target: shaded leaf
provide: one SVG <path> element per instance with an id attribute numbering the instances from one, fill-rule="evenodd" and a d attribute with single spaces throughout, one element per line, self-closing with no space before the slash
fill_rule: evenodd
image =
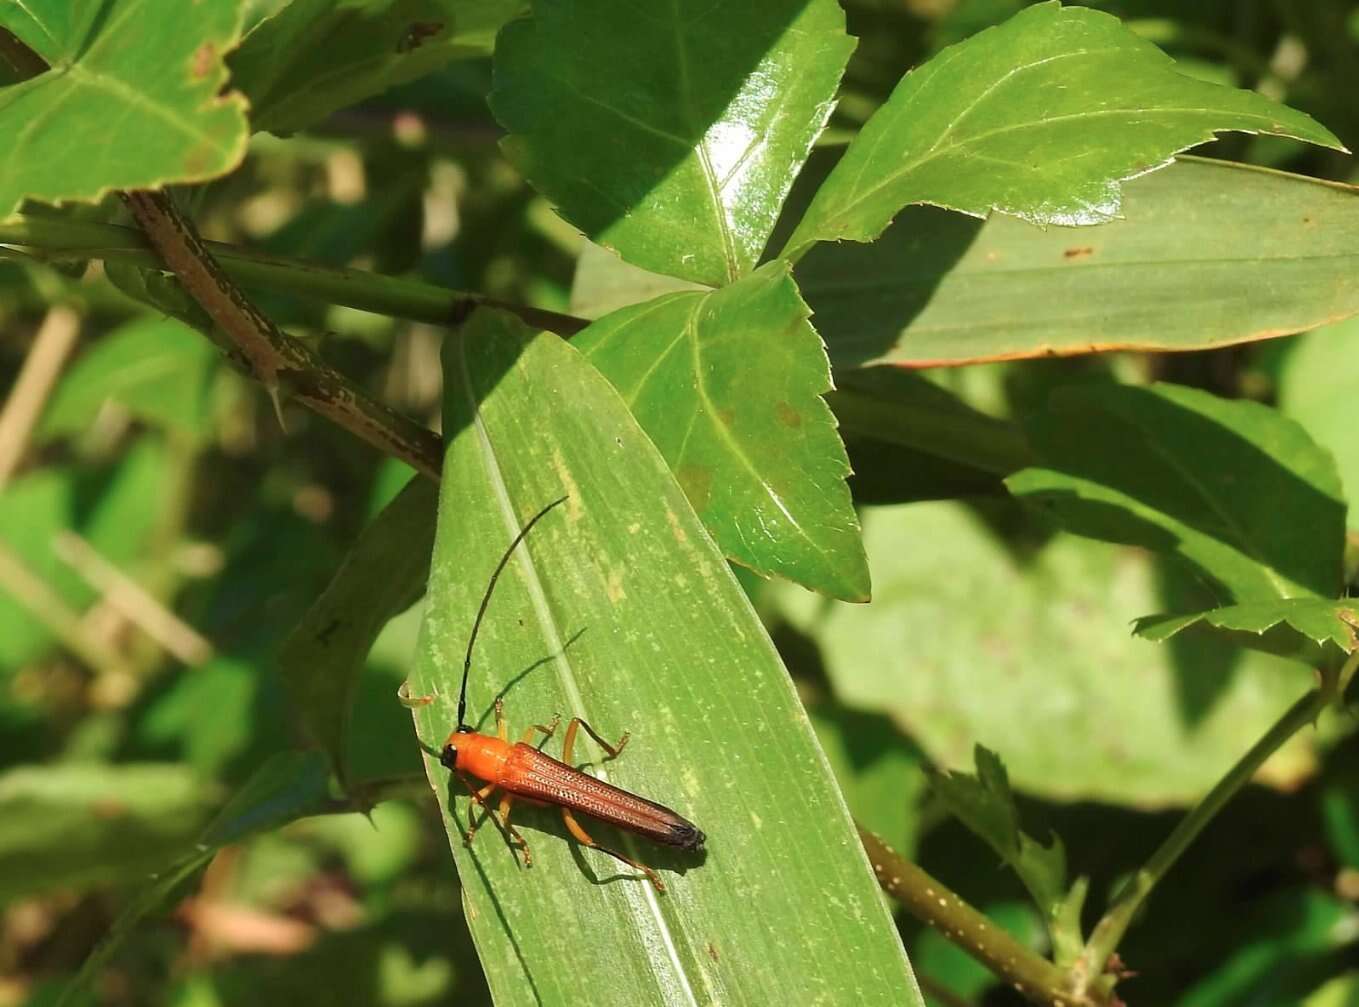
<path id="1" fill-rule="evenodd" d="M 1077 533 L 1175 555 L 1195 568 L 1221 604 L 1314 596 L 1333 598 L 1340 592 L 1345 506 L 1333 460 L 1295 423 L 1260 403 L 1225 400 L 1196 389 L 1163 384 L 1146 389 L 1115 385 L 1058 390 L 1043 410 L 1027 418 L 1025 425 L 1040 463 L 1007 479 L 1011 491 Z"/>
<path id="2" fill-rule="evenodd" d="M 58 888 L 79 889 L 138 878 L 181 855 L 206 820 L 215 797 L 186 766 L 156 764 L 109 766 L 73 763 L 15 768 L 0 776 L 0 897 L 6 898 Z"/>
<path id="3" fill-rule="evenodd" d="M 570 500 L 537 525 L 502 575 L 479 637 L 469 692 L 470 721 L 480 730 L 492 730 L 491 698 L 503 695 L 513 732 L 554 714 L 585 717 L 607 738 L 630 728 L 633 741 L 621 758 L 599 765 L 599 749 L 583 739 L 574 757 L 618 785 L 669 804 L 708 833 L 706 855 L 672 853 L 592 824 L 600 840 L 651 862 L 666 880 L 664 895 L 602 854 L 571 846 L 554 811 L 515 808 L 514 820 L 533 850 L 533 867 L 525 871 L 494 829 L 485 827 L 470 850 L 462 844 L 468 795 L 431 754 L 426 761 L 464 887 L 464 905 L 493 996 L 499 1004 L 587 1002 L 598 1005 L 677 1002 L 778 1003 L 832 996 L 869 1004 L 921 1003 L 898 939 L 848 815 L 787 676 L 748 601 L 652 445 L 614 390 L 574 349 L 552 335 L 529 335 L 510 316 L 482 311 L 445 343 L 447 452 L 428 602 L 412 692 L 438 697 L 413 713 L 423 748 L 436 752 L 454 726 L 463 647 L 490 572 L 527 517 L 564 492 Z M 838 907 L 835 927 L 824 926 L 828 891 Z"/>
<path id="4" fill-rule="evenodd" d="M 660 295 L 681 291 L 707 290 L 703 285 L 648 271 L 624 261 L 613 251 L 586 240 L 578 254 L 571 292 L 570 313 L 579 317 L 595 320 L 615 310 L 648 301 Z"/>
<path id="5" fill-rule="evenodd" d="M 220 94 L 227 75 L 221 56 L 238 42 L 240 26 L 238 3 L 183 3 L 178 0 L 28 0 L 24 3 L 0 5 L 0 27 L 7 27 L 52 67 L 48 72 L 0 90 L 0 146 L 7 154 L 0 163 L 0 219 L 10 215 L 26 197 L 52 203 L 74 200 L 94 202 L 115 189 L 145 189 L 211 179 L 231 171 L 244 156 L 247 136 L 244 98 L 233 92 Z"/>
<path id="6" fill-rule="evenodd" d="M 167 472 L 165 454 L 156 440 L 143 437 L 116 465 L 92 469 L 69 466 L 35 471 L 10 483 L 0 495 L 0 539 L 33 575 L 40 577 L 67 604 L 80 611 L 96 597 L 93 589 L 52 551 L 52 539 L 63 529 L 75 530 L 112 563 L 126 570 L 138 558 L 159 515 L 155 502 L 164 499 Z M 40 656 L 54 642 L 50 631 L 17 599 L 0 589 L 0 669 L 15 669 Z"/>
<path id="7" fill-rule="evenodd" d="M 1165 609 L 1164 571 L 1145 554 L 1061 534 L 1034 553 L 1011 528 L 1003 538 L 981 520 L 978 510 L 950 502 L 868 509 L 862 515 L 866 548 L 874 563 L 875 601 L 867 606 L 832 603 L 789 585 L 771 584 L 763 597 L 774 611 L 819 644 L 821 661 L 838 700 L 855 710 L 886 713 L 939 765 L 967 764 L 977 742 L 1003 753 L 1015 789 L 1059 801 L 1092 800 L 1147 808 L 1194 801 L 1277 720 L 1280 711 L 1314 685 L 1310 673 L 1271 655 L 1239 651 L 1211 639 L 1196 641 L 1194 647 L 1156 646 L 1129 636 L 1128 621 L 1137 614 Z M 1312 735 L 1297 736 L 1267 767 L 1267 779 L 1290 786 L 1311 770 Z M 1204 681 L 1216 686 L 1207 708 L 1195 708 L 1193 688 Z"/>
<path id="8" fill-rule="evenodd" d="M 151 878 L 121 912 L 63 992 L 60 1005 L 70 1005 L 88 988 L 145 917 L 160 908 L 192 877 L 210 862 L 220 847 L 266 829 L 274 828 L 300 817 L 325 811 L 328 801 L 326 768 L 318 752 L 283 752 L 265 762 L 211 822 L 193 849 Z"/>
<path id="9" fill-rule="evenodd" d="M 1059 836 L 1052 834 L 1048 843 L 1040 842 L 1023 831 L 1004 765 L 997 754 L 978 744 L 974 752 L 976 775 L 955 771 L 930 773 L 932 789 L 950 812 L 987 843 L 1018 876 L 1054 933 L 1054 942 L 1079 945 L 1081 933 L 1056 933 L 1066 896 L 1066 864 L 1064 847 Z"/>
<path id="10" fill-rule="evenodd" d="M 372 644 L 389 620 L 412 605 L 424 592 L 433 542 L 437 489 L 427 478 L 413 477 L 397 497 L 364 530 L 326 588 L 282 645 L 278 665 L 297 715 L 310 739 L 321 747 L 341 782 L 348 784 L 349 729 L 359 677 Z"/>
<path id="11" fill-rule="evenodd" d="M 1063 7 L 1055 1 L 1031 6 L 1007 21 L 943 51 L 907 75 L 859 133 L 819 191 L 785 250 L 795 257 L 819 240 L 874 240 L 905 205 L 922 202 L 982 217 L 994 209 L 1040 224 L 1095 224 L 1119 215 L 1120 182 L 1165 164 L 1173 154 L 1230 130 L 1280 134 L 1343 150 L 1336 137 L 1309 117 L 1251 92 L 1226 88 L 1180 74 L 1171 59 L 1109 14 L 1083 7 Z"/>
<path id="12" fill-rule="evenodd" d="M 240 47 L 228 60 L 234 84 L 250 99 L 251 128 L 283 134 L 305 128 L 337 110 L 427 74 L 454 58 L 483 57 L 491 53 L 497 31 L 525 7 L 524 0 L 295 0 L 251 30 Z"/>
<path id="13" fill-rule="evenodd" d="M 1314 667 L 1330 666 L 1337 667 L 1356 646 L 1355 633 L 1359 623 L 1359 602 L 1335 601 L 1319 598 L 1291 598 L 1243 604 L 1189 614 L 1166 614 L 1145 616 L 1136 620 L 1133 630 L 1136 634 L 1154 642 L 1163 642 L 1186 630 L 1208 632 L 1234 644 L 1295 659 Z"/>
<path id="14" fill-rule="evenodd" d="M 774 262 L 732 285 L 710 293 L 675 293 L 613 313 L 577 335 L 572 342 L 620 391 L 632 412 L 671 467 L 698 515 L 729 558 L 763 575 L 777 574 L 838 598 L 867 600 L 870 579 L 847 486 L 848 462 L 823 395 L 832 384 L 824 350 L 784 263 Z M 751 380 L 751 365 L 758 367 L 758 380 Z"/>
<path id="15" fill-rule="evenodd" d="M 920 376 L 892 367 L 875 367 L 848 371 L 840 378 L 838 387 L 826 396 L 843 431 L 930 454 L 995 475 L 1008 475 L 1027 464 L 1033 459 L 1021 430 L 1015 425 L 987 415 L 969 405 L 948 390 Z"/>
<path id="16" fill-rule="evenodd" d="M 1278 408 L 1305 428 L 1311 437 L 1334 456 L 1342 483 L 1352 497 L 1359 489 L 1359 439 L 1352 435 L 1359 422 L 1359 334 L 1359 318 L 1350 320 L 1318 330 L 1292 342 L 1284 362 L 1278 385 Z M 1348 517 L 1349 528 L 1359 527 L 1359 509 L 1350 506 Z"/>
<path id="17" fill-rule="evenodd" d="M 999 213 L 982 222 L 930 207 L 908 207 L 872 245 L 818 245 L 798 263 L 795 274 L 837 370 L 879 361 L 914 367 L 1125 349 L 1195 350 L 1298 332 L 1359 312 L 1359 194 L 1351 187 L 1220 161 L 1182 158 L 1163 170 L 1127 182 L 1122 219 L 1091 228 L 1036 227 Z"/>
<path id="18" fill-rule="evenodd" d="M 212 417 L 211 388 L 219 357 L 218 351 L 198 333 L 174 319 L 139 318 L 109 333 L 79 358 L 58 385 L 43 415 L 38 432 L 44 438 L 80 432 L 86 428 L 106 401 L 118 401 L 136 417 L 201 440 L 210 432 Z"/>
<path id="19" fill-rule="evenodd" d="M 625 0 L 582 6 L 551 0 L 535 2 L 532 18 L 507 25 L 497 46 L 492 109 L 511 135 L 504 147 L 526 177 L 585 234 L 643 268 L 712 285 L 730 282 L 749 272 L 763 250 L 791 184 L 831 111 L 834 93 L 854 42 L 844 32 L 844 13 L 834 0 L 775 0 L 716 8 L 706 0 L 682 0 L 641 10 Z"/>

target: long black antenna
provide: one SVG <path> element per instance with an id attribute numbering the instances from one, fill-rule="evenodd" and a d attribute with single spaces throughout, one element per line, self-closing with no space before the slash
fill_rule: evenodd
<path id="1" fill-rule="evenodd" d="M 458 707 L 458 732 L 470 730 L 465 720 L 467 683 L 471 665 L 473 647 L 481 622 L 486 611 L 498 578 L 508 562 L 515 549 L 524 539 L 532 527 L 553 508 L 566 501 L 569 497 L 563 496 L 546 505 L 529 520 L 515 538 L 501 558 L 492 575 L 473 625 L 467 649 Z"/>

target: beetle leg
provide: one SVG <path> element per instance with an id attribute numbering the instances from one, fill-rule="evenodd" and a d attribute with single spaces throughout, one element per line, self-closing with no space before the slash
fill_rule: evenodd
<path id="1" fill-rule="evenodd" d="M 501 741 L 508 741 L 508 731 L 503 710 L 504 705 L 502 697 L 497 696 L 494 703 L 497 735 Z"/>
<path id="2" fill-rule="evenodd" d="M 501 823 L 510 837 L 509 845 L 513 848 L 516 844 L 523 853 L 525 867 L 532 867 L 532 856 L 528 845 L 525 839 L 509 821 L 513 802 L 513 796 L 507 791 L 502 793 L 498 807 Z"/>
<path id="3" fill-rule="evenodd" d="M 583 726 L 587 733 L 604 749 L 607 754 L 606 760 L 615 758 L 622 752 L 630 737 L 629 732 L 624 732 L 616 746 L 610 744 L 606 741 L 593 729 L 589 723 L 578 717 L 573 717 L 568 726 L 563 747 L 563 761 L 569 764 L 573 762 L 572 754 L 578 725 Z"/>
<path id="4" fill-rule="evenodd" d="M 562 808 L 563 819 L 568 830 L 575 839 L 583 845 L 600 851 L 644 873 L 658 892 L 664 893 L 665 886 L 655 871 L 646 865 L 619 852 L 597 843 L 580 825 L 569 808 Z"/>
<path id="5" fill-rule="evenodd" d="M 458 777 L 467 788 L 474 803 L 486 811 L 488 815 L 492 814 L 491 808 L 485 803 L 485 799 L 495 790 L 495 784 L 489 783 L 478 789 L 470 779 L 462 773 L 457 773 Z M 466 845 L 470 847 L 479 826 L 474 822 L 471 808 L 469 808 L 467 832 L 464 837 Z"/>
<path id="6" fill-rule="evenodd" d="M 547 739 L 551 738 L 560 722 L 560 716 L 558 713 L 548 725 L 532 725 L 526 729 L 521 739 L 521 743 L 526 744 L 531 743 L 535 734 L 540 733 L 544 735 L 544 743 Z"/>

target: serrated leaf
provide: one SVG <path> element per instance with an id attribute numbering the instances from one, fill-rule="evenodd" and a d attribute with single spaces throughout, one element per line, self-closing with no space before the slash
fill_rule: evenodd
<path id="1" fill-rule="evenodd" d="M 37 434 L 45 439 L 83 431 L 106 401 L 118 401 L 136 417 L 198 439 L 205 438 L 211 427 L 211 385 L 219 359 L 218 351 L 197 332 L 172 319 L 141 318 L 125 324 L 107 335 L 78 359 L 57 387 L 44 412 Z"/>
<path id="2" fill-rule="evenodd" d="M 1012 493 L 1044 511 L 1075 533 L 1173 555 L 1195 568 L 1220 604 L 1302 597 L 1335 598 L 1340 592 L 1345 506 L 1333 460 L 1298 425 L 1272 409 L 1254 402 L 1225 400 L 1195 389 L 1161 383 L 1148 389 L 1113 385 L 1058 390 L 1044 409 L 1026 418 L 1025 426 L 1039 463 L 1006 479 Z"/>
<path id="3" fill-rule="evenodd" d="M 250 98 L 252 128 L 283 134 L 305 128 L 337 110 L 427 74 L 454 58 L 483 57 L 491 53 L 497 31 L 525 7 L 524 0 L 296 0 L 255 27 L 228 61 L 234 84 Z"/>
<path id="4" fill-rule="evenodd" d="M 833 997 L 864 1004 L 920 1004 L 908 966 L 845 807 L 786 674 L 748 601 L 661 458 L 613 388 L 569 345 L 547 334 L 532 335 L 507 314 L 480 312 L 445 344 L 445 464 L 429 597 L 411 693 L 438 697 L 413 713 L 422 748 L 436 753 L 454 726 L 463 652 L 488 576 L 527 517 L 563 493 L 570 499 L 536 526 L 501 575 L 478 640 L 469 690 L 470 721 L 492 731 L 491 699 L 503 694 L 513 733 L 557 714 L 584 717 L 606 737 L 631 729 L 633 741 L 619 759 L 600 765 L 598 748 L 585 741 L 575 757 L 614 783 L 669 804 L 708 833 L 706 855 L 673 854 L 592 824 L 600 840 L 653 863 L 668 885 L 662 895 L 612 859 L 571 845 L 553 809 L 514 808 L 514 821 L 531 846 L 534 866 L 525 870 L 490 826 L 464 848 L 467 794 L 432 755 L 426 761 L 464 887 L 468 920 L 496 1003 L 722 1003 L 762 1005 Z M 827 892 L 835 893 L 836 926 L 824 926 Z"/>
<path id="5" fill-rule="evenodd" d="M 817 245 L 798 263 L 795 274 L 837 370 L 877 362 L 913 367 L 1118 350 L 1196 350 L 1278 336 L 1315 327 L 1359 311 L 1359 189 L 1242 165 L 1186 157 L 1157 172 L 1127 182 L 1122 219 L 1091 228 L 1036 227 L 1000 213 L 982 222 L 930 207 L 908 207 L 872 245 Z"/>
<path id="6" fill-rule="evenodd" d="M 1059 837 L 1053 834 L 1048 843 L 1039 842 L 1023 831 L 1004 765 L 997 754 L 978 744 L 974 751 L 976 775 L 960 772 L 931 772 L 932 790 L 955 817 L 986 842 L 1019 877 L 1050 927 L 1054 924 L 1062 908 L 1066 894 L 1066 867 L 1064 847 Z"/>
<path id="7" fill-rule="evenodd" d="M 818 240 L 874 240 L 905 205 L 926 203 L 982 217 L 995 209 L 1040 224 L 1092 224 L 1114 219 L 1120 211 L 1120 182 L 1165 164 L 1176 153 L 1230 130 L 1283 135 L 1343 150 L 1337 138 L 1311 118 L 1253 93 L 1210 84 L 1178 73 L 1172 59 L 1107 13 L 1081 7 L 1063 7 L 1054 0 L 1025 9 L 1008 21 L 949 48 L 907 75 L 859 133 L 817 194 L 784 253 L 796 258 Z"/>
<path id="8" fill-rule="evenodd" d="M 1337 666 L 1356 646 L 1356 629 L 1359 625 L 1359 603 L 1346 600 L 1333 601 L 1320 598 L 1292 598 L 1283 600 L 1249 603 L 1189 614 L 1161 614 L 1142 617 L 1135 621 L 1134 633 L 1153 642 L 1163 642 L 1187 630 L 1207 632 L 1237 645 L 1295 659 L 1314 667 Z"/>
<path id="9" fill-rule="evenodd" d="M 78 889 L 137 878 L 180 855 L 205 823 L 214 797 L 187 766 L 154 764 L 109 766 L 73 763 L 15 768 L 0 776 L 0 898 L 6 899 L 59 887 Z"/>
<path id="10" fill-rule="evenodd" d="M 621 393 L 638 421 L 670 465 L 696 512 L 729 558 L 765 576 L 778 575 L 839 598 L 866 601 L 870 589 L 869 574 L 847 485 L 848 462 L 823 395 L 831 387 L 830 373 L 823 348 L 785 263 L 771 262 L 736 284 L 708 293 L 675 293 L 610 314 L 574 337 L 573 343 Z"/>
<path id="11" fill-rule="evenodd" d="M 437 488 L 423 477 L 415 477 L 361 534 L 328 586 L 280 648 L 279 668 L 296 714 L 309 738 L 323 749 L 341 783 L 348 784 L 349 729 L 359 677 L 371 646 L 387 622 L 415 602 L 425 590 L 434 535 Z"/>
<path id="12" fill-rule="evenodd" d="M 240 16 L 237 3 L 183 3 L 179 0 L 28 0 L 21 4 L 0 4 L 0 26 L 10 29 L 52 67 L 46 72 L 0 91 L 0 213 L 0 220 L 10 215 L 25 197 L 53 203 L 75 200 L 93 202 L 115 189 L 146 189 L 215 178 L 232 170 L 244 156 L 247 136 L 244 98 L 233 92 L 221 94 L 227 75 L 221 56 L 239 40 Z"/>
<path id="13" fill-rule="evenodd" d="M 735 280 L 752 269 L 768 239 L 791 184 L 831 111 L 834 93 L 854 42 L 844 33 L 844 14 L 836 0 L 774 0 L 716 8 L 706 0 L 684 0 L 643 8 L 622 0 L 585 6 L 541 0 L 533 5 L 533 18 L 508 25 L 497 46 L 492 110 L 511 135 L 504 148 L 534 186 L 591 239 L 618 251 L 625 260 L 650 270 L 716 286 Z"/>

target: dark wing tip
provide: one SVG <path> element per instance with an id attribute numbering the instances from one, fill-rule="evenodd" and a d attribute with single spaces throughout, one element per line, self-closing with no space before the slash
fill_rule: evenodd
<path id="1" fill-rule="evenodd" d="M 670 832 L 669 843 L 677 848 L 688 851 L 702 851 L 706 838 L 705 834 L 691 823 L 686 821 L 672 826 Z"/>

